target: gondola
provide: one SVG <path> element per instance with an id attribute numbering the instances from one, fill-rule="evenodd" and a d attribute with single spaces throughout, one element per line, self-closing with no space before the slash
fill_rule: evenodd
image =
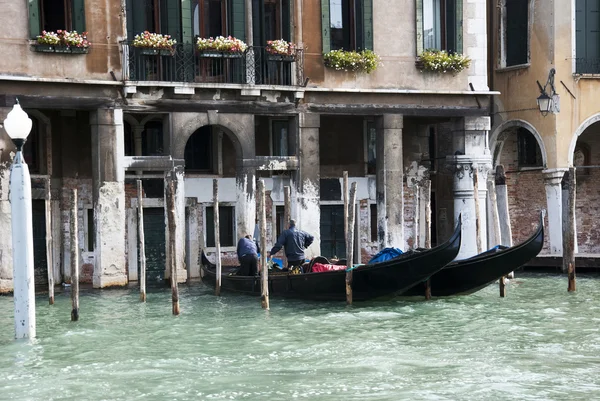
<path id="1" fill-rule="evenodd" d="M 544 241 L 543 216 L 542 211 L 539 225 L 533 235 L 525 241 L 518 245 L 510 247 L 500 247 L 469 258 L 452 262 L 443 269 L 433 275 L 430 280 L 431 296 L 470 295 L 482 289 L 504 276 L 524 265 L 539 254 L 543 246 Z M 401 294 L 401 296 L 417 296 L 425 294 L 424 284 L 421 283 Z"/>
<path id="2" fill-rule="evenodd" d="M 461 240 L 461 224 L 459 223 L 450 239 L 437 247 L 419 252 L 411 251 L 392 259 L 369 265 L 359 265 L 353 269 L 353 279 L 352 288 L 354 301 L 363 301 L 393 295 L 397 292 L 405 290 L 427 279 L 455 258 L 459 251 Z M 341 301 L 346 299 L 345 290 L 345 269 L 324 272 L 293 274 L 286 272 L 269 272 L 268 282 L 270 297 L 285 297 L 312 300 Z M 254 295 L 261 295 L 260 277 L 242 276 L 235 275 L 237 267 L 222 267 L 221 290 Z M 202 250 L 201 273 L 203 282 L 214 287 L 216 279 L 216 266 L 210 262 Z"/>

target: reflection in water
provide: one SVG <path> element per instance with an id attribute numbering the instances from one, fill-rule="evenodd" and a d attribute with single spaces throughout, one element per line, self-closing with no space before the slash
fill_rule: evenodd
<path id="1" fill-rule="evenodd" d="M 149 293 L 147 305 L 139 303 L 137 289 L 82 293 L 80 322 L 70 322 L 70 294 L 59 294 L 55 306 L 47 305 L 45 296 L 37 297 L 38 340 L 13 342 L 12 297 L 0 297 L 0 399 L 38 400 L 67 399 L 101 400 L 164 399 L 192 400 L 213 399 L 289 400 L 296 397 L 314 400 L 468 400 L 563 399 L 595 399 L 600 390 L 597 368 L 600 358 L 600 308 L 593 300 L 600 298 L 600 284 L 596 278 L 579 278 L 577 294 L 567 294 L 565 277 L 536 275 L 517 278 L 508 288 L 508 298 L 501 299 L 494 284 L 471 296 L 425 301 L 400 299 L 395 301 L 362 303 L 347 308 L 342 302 L 329 304 L 272 299 L 270 312 L 262 311 L 258 298 L 225 294 L 219 298 L 212 296 L 213 291 L 202 286 L 180 286 L 181 316 L 172 317 L 169 289 Z"/>

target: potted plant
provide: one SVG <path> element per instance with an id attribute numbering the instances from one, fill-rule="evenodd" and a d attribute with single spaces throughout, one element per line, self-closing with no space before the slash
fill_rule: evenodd
<path id="1" fill-rule="evenodd" d="M 271 40 L 267 41 L 266 52 L 267 50 L 267 56 L 269 60 L 278 61 L 295 61 L 296 57 L 296 46 L 293 42 L 288 42 L 282 39 L 278 40 Z"/>
<path id="2" fill-rule="evenodd" d="M 418 56 L 415 65 L 421 72 L 427 71 L 429 72 L 446 73 L 450 72 L 454 75 L 469 67 L 471 62 L 470 58 L 460 53 L 449 53 L 449 52 L 432 49 L 427 49 Z"/>
<path id="3" fill-rule="evenodd" d="M 174 55 L 176 40 L 171 38 L 171 35 L 152 33 L 148 31 L 145 31 L 135 36 L 132 45 L 135 47 L 140 49 L 141 54 L 148 55 Z"/>
<path id="4" fill-rule="evenodd" d="M 87 53 L 91 43 L 87 39 L 87 31 L 80 34 L 76 31 L 57 30 L 56 32 L 48 31 L 42 31 L 42 34 L 37 36 L 37 42 L 34 47 L 34 50 L 40 52 L 65 53 Z"/>
<path id="5" fill-rule="evenodd" d="M 355 51 L 333 50 L 323 55 L 325 66 L 340 71 L 348 71 L 364 73 L 372 73 L 381 63 L 379 56 L 371 50 L 363 50 L 359 52 Z"/>
<path id="6" fill-rule="evenodd" d="M 221 57 L 232 58 L 241 57 L 247 48 L 246 43 L 231 36 L 225 37 L 219 36 L 215 38 L 210 37 L 208 38 L 197 38 L 196 47 L 200 56 L 203 57 Z"/>

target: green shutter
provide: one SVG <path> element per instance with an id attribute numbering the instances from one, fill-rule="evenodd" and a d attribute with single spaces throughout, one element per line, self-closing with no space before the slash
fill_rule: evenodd
<path id="1" fill-rule="evenodd" d="M 191 0 L 181 0 L 181 10 L 182 32 L 182 38 L 183 43 L 193 43 L 193 32 L 192 11 Z"/>
<path id="2" fill-rule="evenodd" d="M 364 0 L 363 9 L 364 39 L 364 44 L 363 48 L 369 50 L 373 50 L 373 5 L 372 0 Z"/>
<path id="3" fill-rule="evenodd" d="M 424 49 L 423 34 L 423 0 L 416 0 L 416 44 L 417 56 L 421 54 Z M 461 36 L 462 38 L 462 33 Z"/>
<path id="4" fill-rule="evenodd" d="M 135 35 L 133 27 L 133 0 L 126 0 L 126 20 L 127 36 L 127 40 L 133 40 L 133 39 Z"/>
<path id="5" fill-rule="evenodd" d="M 330 25 L 330 7 L 329 0 L 321 0 L 322 24 L 322 40 L 323 48 L 322 50 L 323 54 L 327 53 L 331 50 Z"/>
<path id="6" fill-rule="evenodd" d="M 181 20 L 181 0 L 167 0 L 161 3 L 161 33 L 171 35 L 171 37 L 181 43 Z"/>
<path id="7" fill-rule="evenodd" d="M 85 23 L 85 0 L 72 0 L 72 11 L 73 23 L 72 29 L 79 33 L 86 32 Z"/>
<path id="8" fill-rule="evenodd" d="M 39 0 L 29 0 L 29 18 L 30 36 L 32 39 L 41 34 L 41 30 L 39 14 Z"/>
<path id="9" fill-rule="evenodd" d="M 456 0 L 456 53 L 463 53 L 463 0 Z"/>
<path id="10" fill-rule="evenodd" d="M 245 23 L 245 0 L 231 0 L 231 35 L 238 39 L 244 41 L 246 40 Z"/>
<path id="11" fill-rule="evenodd" d="M 136 35 L 150 28 L 146 26 L 146 8 L 144 0 L 127 0 L 126 9 L 128 40 L 133 40 Z"/>

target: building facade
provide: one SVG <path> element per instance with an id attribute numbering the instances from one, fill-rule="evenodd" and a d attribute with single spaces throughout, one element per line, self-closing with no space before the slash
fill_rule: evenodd
<path id="1" fill-rule="evenodd" d="M 25 153 L 32 172 L 36 269 L 36 282 L 43 286 L 46 272 L 44 198 L 51 197 L 52 266 L 55 282 L 70 281 L 69 222 L 70 188 L 78 188 L 80 278 L 102 288 L 138 280 L 137 179 L 142 180 L 148 283 L 164 281 L 168 241 L 174 241 L 179 281 L 199 278 L 198 256 L 201 249 L 214 254 L 213 179 L 219 186 L 220 242 L 224 263 L 234 262 L 237 239 L 256 230 L 256 181 L 263 178 L 267 191 L 268 243 L 270 247 L 283 227 L 284 188 L 290 186 L 292 213 L 300 228 L 316 236 L 308 255 L 345 256 L 342 190 L 343 171 L 357 184 L 357 262 L 364 262 L 384 245 L 405 249 L 442 242 L 450 236 L 458 216 L 462 214 L 464 238 L 460 257 L 476 255 L 475 205 L 479 204 L 482 227 L 486 227 L 486 181 L 492 158 L 488 138 L 493 94 L 488 88 L 487 13 L 485 0 L 200 0 L 69 0 L 50 5 L 48 1 L 13 2 L 1 18 L 0 44 L 10 56 L 0 60 L 0 116 L 3 120 L 17 98 L 35 122 Z M 382 62 L 371 74 L 335 70 L 324 64 L 324 54 L 334 50 L 374 50 Z M 472 61 L 468 68 L 457 74 L 422 72 L 416 66 L 417 55 L 429 48 L 467 54 Z M 3 130 L 0 136 L 0 220 L 7 228 L 11 223 L 8 183 L 13 146 Z M 85 31 L 91 44 L 85 51 L 38 45 L 35 39 L 41 32 L 61 29 Z M 247 43 L 247 50 L 237 55 L 197 51 L 197 37 L 233 36 Z M 177 42 L 168 52 L 135 47 L 134 36 L 145 31 L 171 35 Z M 0 237 L 0 290 L 9 291 L 12 285 L 11 237 Z M 298 51 L 292 58 L 272 57 L 267 42 L 277 38 L 298 43 Z M 165 210 L 168 182 L 173 182 L 176 217 L 170 231 Z M 479 203 L 474 200 L 473 171 L 479 172 Z M 430 198 L 431 228 L 422 223 Z M 486 245 L 485 231 L 479 236 Z"/>
<path id="2" fill-rule="evenodd" d="M 527 237 L 537 223 L 537 210 L 544 208 L 548 211 L 546 222 L 546 244 L 542 253 L 561 256 L 563 249 L 562 228 L 563 188 L 561 183 L 565 171 L 571 166 L 576 166 L 576 253 L 591 255 L 600 252 L 600 233 L 596 225 L 598 186 L 597 182 L 599 149 L 595 133 L 599 130 L 600 108 L 593 99 L 600 83 L 600 44 L 597 32 L 597 15 L 600 2 L 595 0 L 562 0 L 551 2 L 531 0 L 488 1 L 490 50 L 490 86 L 502 94 L 495 99 L 491 114 L 492 128 L 489 141 L 495 164 L 502 164 L 507 172 L 513 237 L 516 242 Z M 542 92 L 555 99 L 555 105 L 549 114 L 541 113 L 535 101 Z"/>

